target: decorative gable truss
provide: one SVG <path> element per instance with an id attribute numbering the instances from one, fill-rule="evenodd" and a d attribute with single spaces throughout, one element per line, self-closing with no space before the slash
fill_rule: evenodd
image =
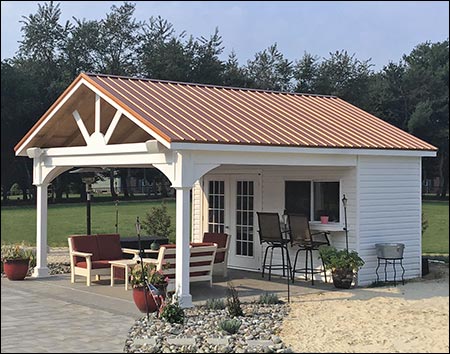
<path id="1" fill-rule="evenodd" d="M 84 123 L 82 118 L 77 110 L 73 110 L 72 114 L 83 137 L 88 147 L 89 146 L 98 146 L 107 145 L 109 142 L 113 133 L 117 127 L 118 124 L 124 112 L 120 109 L 117 109 L 115 114 L 105 134 L 100 131 L 101 109 L 100 102 L 101 98 L 97 93 L 95 96 L 95 130 L 93 134 L 89 134 L 89 133 Z"/>
<path id="2" fill-rule="evenodd" d="M 81 76 L 59 97 L 59 98 L 30 131 L 16 146 L 16 156 L 27 156 L 27 149 L 36 147 L 45 148 L 66 148 L 86 146 L 90 149 L 122 144 L 144 143 L 150 140 L 156 141 L 168 148 L 171 144 L 151 128 L 149 122 L 140 119 L 138 115 L 117 103 L 116 99 L 103 92 Z"/>

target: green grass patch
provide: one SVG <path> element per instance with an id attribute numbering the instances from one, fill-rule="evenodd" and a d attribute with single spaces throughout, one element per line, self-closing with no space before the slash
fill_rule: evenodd
<path id="1" fill-rule="evenodd" d="M 67 237 L 71 234 L 86 234 L 86 203 L 71 203 L 69 204 L 50 204 L 48 212 L 48 245 L 53 246 L 67 246 Z M 23 242 L 30 245 L 35 245 L 36 239 L 36 206 L 1 206 L 1 243 L 18 243 Z M 449 254 L 449 201 L 423 201 L 423 217 L 428 220 L 428 227 L 424 234 L 422 248 L 424 253 Z M 150 209 L 155 206 L 160 205 L 161 201 L 149 200 L 141 201 L 121 201 L 118 208 L 119 212 L 119 233 L 123 236 L 136 236 L 135 224 L 137 215 L 142 220 Z M 115 207 L 114 202 L 97 202 L 93 201 L 91 205 L 92 233 L 111 233 L 115 231 Z M 172 220 L 173 230 L 169 238 L 172 243 L 175 239 L 174 231 L 175 227 L 175 200 L 167 201 L 168 212 Z M 142 235 L 146 234 L 142 230 Z"/>
<path id="2" fill-rule="evenodd" d="M 64 204 L 48 205 L 48 245 L 53 246 L 67 246 L 67 237 L 72 234 L 86 234 L 86 204 L 81 202 L 76 204 Z M 36 206 L 3 206 L 1 210 L 1 243 L 18 243 L 23 242 L 29 245 L 36 245 Z M 162 203 L 158 201 L 121 201 L 118 206 L 119 214 L 118 230 L 121 236 L 136 236 L 136 217 L 139 216 L 142 221 L 151 208 Z M 95 203 L 95 200 L 91 205 L 91 229 L 93 234 L 100 233 L 115 233 L 116 209 L 114 202 Z M 175 238 L 175 201 L 166 201 L 167 209 L 172 221 L 173 230 L 168 239 L 173 243 Z M 140 234 L 146 235 L 143 229 Z"/>
<path id="3" fill-rule="evenodd" d="M 432 253 L 443 254 L 449 254 L 449 201 L 424 201 L 422 209 L 424 219 L 428 221 L 428 226 L 422 238 L 422 251 L 426 254 Z"/>

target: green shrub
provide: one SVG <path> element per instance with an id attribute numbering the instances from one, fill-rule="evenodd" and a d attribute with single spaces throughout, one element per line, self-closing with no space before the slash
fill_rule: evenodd
<path id="1" fill-rule="evenodd" d="M 338 250 L 335 247 L 326 245 L 319 246 L 319 252 L 324 264 L 326 268 L 331 269 L 332 271 L 345 269 L 349 269 L 354 271 L 358 271 L 365 263 L 356 251 Z"/>
<path id="2" fill-rule="evenodd" d="M 169 237 L 172 230 L 171 219 L 168 213 L 166 204 L 163 201 L 160 206 L 152 207 L 149 212 L 147 212 L 145 217 L 142 223 L 143 228 L 147 233 L 148 235 L 152 236 Z"/>
<path id="3" fill-rule="evenodd" d="M 244 314 L 241 307 L 239 298 L 237 290 L 229 283 L 227 293 L 228 291 L 227 299 L 227 303 L 228 311 L 231 317 L 234 317 L 243 316 Z"/>
<path id="4" fill-rule="evenodd" d="M 221 309 L 225 309 L 226 307 L 225 303 L 223 299 L 208 299 L 206 302 L 205 306 L 209 309 L 214 309 L 212 310 Z"/>
<path id="5" fill-rule="evenodd" d="M 267 292 L 263 293 L 265 294 L 260 295 L 258 302 L 260 304 L 277 304 L 281 303 L 281 301 L 276 294 L 270 294 Z"/>
<path id="6" fill-rule="evenodd" d="M 185 315 L 184 310 L 180 305 L 177 299 L 173 299 L 175 300 L 170 303 L 167 303 L 162 306 L 160 310 L 160 318 L 164 319 L 170 323 L 172 324 L 176 323 L 178 324 L 182 324 L 184 323 Z"/>
<path id="7" fill-rule="evenodd" d="M 236 319 L 228 319 L 219 323 L 219 328 L 224 331 L 230 334 L 234 334 L 237 333 L 241 325 L 241 321 Z"/>

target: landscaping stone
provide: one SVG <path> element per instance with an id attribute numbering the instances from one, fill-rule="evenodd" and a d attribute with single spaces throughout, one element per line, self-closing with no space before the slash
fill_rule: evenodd
<path id="1" fill-rule="evenodd" d="M 128 337 L 125 342 L 124 352 L 133 353 L 155 352 L 160 353 L 271 353 L 278 353 L 293 352 L 281 340 L 278 336 L 283 320 L 288 314 L 289 308 L 288 304 L 278 304 L 270 305 L 253 303 L 241 304 L 245 316 L 238 317 L 242 324 L 238 332 L 232 335 L 225 333 L 219 329 L 219 323 L 230 317 L 226 309 L 220 310 L 212 310 L 203 305 L 185 310 L 186 317 L 183 325 L 177 324 L 171 324 L 158 318 L 155 313 L 150 315 L 148 320 L 146 316 L 137 320 L 128 333 Z M 156 344 L 148 344 L 138 338 L 156 337 Z"/>

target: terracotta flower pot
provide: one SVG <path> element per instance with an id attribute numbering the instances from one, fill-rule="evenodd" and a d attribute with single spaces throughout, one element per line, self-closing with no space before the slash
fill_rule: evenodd
<path id="1" fill-rule="evenodd" d="M 321 222 L 323 224 L 327 224 L 329 220 L 329 216 L 320 216 Z"/>
<path id="2" fill-rule="evenodd" d="M 4 271 L 6 275 L 9 280 L 24 280 L 28 272 L 29 266 L 29 259 L 15 259 L 13 260 L 5 260 L 3 261 L 4 265 Z"/>
<path id="3" fill-rule="evenodd" d="M 157 311 L 159 306 L 162 304 L 162 300 L 159 295 L 153 292 L 153 296 L 148 290 L 144 292 L 144 287 L 137 287 L 133 289 L 133 299 L 136 305 L 141 312 L 147 313 L 147 305 L 149 313 Z M 157 303 L 155 303 L 154 295 L 157 299 Z"/>

